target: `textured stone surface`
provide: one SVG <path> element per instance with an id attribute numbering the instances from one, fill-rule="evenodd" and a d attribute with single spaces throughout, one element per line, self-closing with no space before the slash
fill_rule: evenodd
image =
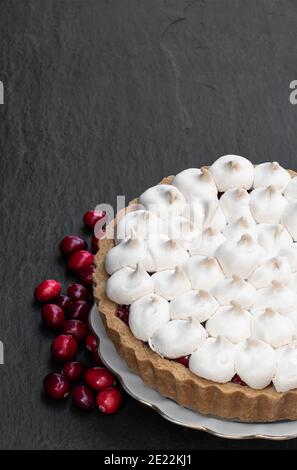
<path id="1" fill-rule="evenodd" d="M 0 78 L 5 84 L 5 105 L 0 106 L 1 133 L 0 137 L 1 290 L 0 337 L 5 345 L 5 365 L 0 367 L 0 448 L 157 448 L 295 448 L 295 441 L 281 443 L 225 441 L 205 434 L 177 427 L 128 397 L 120 414 L 108 418 L 96 413 L 89 415 L 72 410 L 67 403 L 53 404 L 41 396 L 41 381 L 50 366 L 48 362 L 50 337 L 39 328 L 40 309 L 32 302 L 32 289 L 44 277 L 65 278 L 64 266 L 57 256 L 57 242 L 66 232 L 83 233 L 80 223 L 82 213 L 102 200 L 113 203 L 117 194 L 124 194 L 130 198 L 167 175 L 189 166 L 209 163 L 222 153 L 240 153 L 255 161 L 278 160 L 285 166 L 296 168 L 296 132 L 297 108 L 289 103 L 289 83 L 296 78 L 297 5 L 294 1 L 256 0 L 215 0 L 207 1 L 165 0 L 64 0 L 1 1 L 0 8 Z"/>

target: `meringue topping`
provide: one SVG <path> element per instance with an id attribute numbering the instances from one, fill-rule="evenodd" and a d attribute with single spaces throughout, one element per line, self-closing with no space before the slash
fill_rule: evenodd
<path id="1" fill-rule="evenodd" d="M 171 239 L 178 241 L 181 246 L 185 249 L 190 249 L 192 245 L 197 243 L 197 237 L 200 237 L 200 231 L 190 220 L 183 216 L 178 216 L 173 218 L 169 218 L 166 222 L 166 230 L 164 224 L 163 228 Z"/>
<path id="2" fill-rule="evenodd" d="M 191 283 L 193 289 L 204 289 L 210 291 L 219 280 L 224 279 L 224 275 L 217 261 L 214 257 L 209 257 L 197 255 L 196 256 L 190 257 L 184 265 L 184 270 L 188 277 Z"/>
<path id="3" fill-rule="evenodd" d="M 226 226 L 227 222 L 225 215 L 219 204 L 219 201 L 212 200 L 206 202 L 205 205 L 204 221 L 203 225 L 204 229 L 211 227 L 220 231 Z"/>
<path id="4" fill-rule="evenodd" d="M 276 360 L 277 358 L 275 350 L 268 344 L 256 339 L 249 338 L 244 342 L 238 345 L 235 360 L 235 371 L 246 384 L 255 389 L 262 389 L 269 385 L 275 373 L 276 367 Z"/>
<path id="5" fill-rule="evenodd" d="M 285 392 L 297 388 L 297 349 L 296 345 L 292 344 L 281 349 L 278 355 L 278 359 L 277 364 L 275 375 L 273 379 L 273 384 L 277 392 Z"/>
<path id="6" fill-rule="evenodd" d="M 236 275 L 246 280 L 256 268 L 262 263 L 264 256 L 264 251 L 249 234 L 244 234 L 238 241 L 234 240 L 228 240 L 218 247 L 215 253 L 215 255 L 227 277 L 230 277 Z"/>
<path id="7" fill-rule="evenodd" d="M 197 319 L 200 323 L 205 321 L 209 319 L 215 312 L 219 306 L 219 305 L 215 298 L 206 291 L 202 290 L 191 290 L 174 298 L 170 303 L 170 315 L 172 319 L 187 319 L 191 317 Z"/>
<path id="8" fill-rule="evenodd" d="M 231 278 L 226 278 L 221 280 L 216 284 L 212 290 L 212 294 L 218 301 L 222 305 L 229 305 L 232 301 L 236 303 L 242 307 L 248 309 L 255 303 L 256 297 L 256 289 L 250 284 L 239 277 L 235 275 Z"/>
<path id="9" fill-rule="evenodd" d="M 286 187 L 284 193 L 285 197 L 290 201 L 296 201 L 297 199 L 297 177 L 293 177 L 295 178 L 292 178 Z"/>
<path id="10" fill-rule="evenodd" d="M 290 233 L 294 241 L 297 241 L 297 201 L 289 201 L 282 215 L 281 222 L 287 229 Z"/>
<path id="11" fill-rule="evenodd" d="M 150 294 L 140 298 L 131 304 L 129 314 L 129 326 L 134 336 L 139 339 L 145 342 L 161 327 L 170 321 L 169 303 L 163 298 L 155 294 Z"/>
<path id="12" fill-rule="evenodd" d="M 117 235 L 117 242 L 129 238 L 137 236 L 146 239 L 152 237 L 158 237 L 162 232 L 163 227 L 161 219 L 154 214 L 148 211 L 144 210 L 137 210 L 129 212 L 120 219 L 117 223 L 116 231 Z"/>
<path id="13" fill-rule="evenodd" d="M 183 171 L 176 175 L 173 180 L 172 185 L 179 189 L 187 199 L 187 200 L 195 198 L 196 199 L 216 199 L 218 191 L 215 183 L 209 171 L 205 168 L 198 169 L 196 168 L 191 168 Z"/>
<path id="14" fill-rule="evenodd" d="M 296 309 L 297 301 L 297 294 L 292 291 L 291 289 L 286 286 L 284 286 L 277 281 L 273 281 L 270 287 L 264 288 L 257 291 L 256 301 L 253 307 L 253 311 L 259 310 L 263 310 L 270 307 L 275 310 L 281 314 L 286 314 Z"/>
<path id="15" fill-rule="evenodd" d="M 262 265 L 257 268 L 249 278 L 249 282 L 257 289 L 260 289 L 265 287 L 269 287 L 273 281 L 277 281 L 284 285 L 289 283 L 291 279 L 292 275 L 290 265 L 286 257 L 279 256 L 267 259 Z"/>
<path id="16" fill-rule="evenodd" d="M 160 271 L 170 269 L 174 269 L 178 265 L 182 265 L 189 257 L 188 252 L 175 240 L 165 238 L 163 239 L 154 239 L 148 241 L 148 252 L 153 264 L 153 269 L 146 269 L 151 272 L 156 271 Z"/>
<path id="17" fill-rule="evenodd" d="M 248 190 L 252 187 L 254 178 L 254 168 L 251 162 L 245 158 L 240 156 L 234 155 L 226 155 L 221 157 L 214 162 L 209 169 L 210 173 L 211 173 L 220 192 L 224 192 L 229 189 L 241 187 Z"/>
<path id="18" fill-rule="evenodd" d="M 206 330 L 195 320 L 171 320 L 156 331 L 148 341 L 150 348 L 161 356 L 171 359 L 174 359 L 191 354 L 205 343 L 207 336 Z"/>
<path id="19" fill-rule="evenodd" d="M 140 297 L 153 292 L 153 282 L 148 273 L 144 270 L 140 264 L 138 264 L 135 269 L 128 267 L 124 267 L 112 274 L 107 281 L 106 286 L 106 293 L 109 299 L 119 304 L 124 304 L 129 305 Z"/>
<path id="20" fill-rule="evenodd" d="M 269 254 L 273 256 L 278 254 L 278 253 L 283 247 L 286 248 L 291 245 L 293 241 L 291 236 L 284 226 L 280 224 L 272 224 L 262 223 L 257 225 L 258 241 L 259 245 L 263 247 Z"/>
<path id="21" fill-rule="evenodd" d="M 270 308 L 266 308 L 265 310 L 255 311 L 252 316 L 252 336 L 271 345 L 272 347 L 277 348 L 285 345 L 290 343 L 293 339 L 295 331 L 295 326 L 291 319 L 285 316 L 280 314 L 274 310 Z"/>
<path id="22" fill-rule="evenodd" d="M 287 204 L 287 200 L 273 185 L 263 188 L 258 188 L 253 190 L 250 195 L 250 206 L 252 214 L 255 219 L 258 223 L 265 223 L 278 224 L 280 221 L 283 212 Z"/>
<path id="23" fill-rule="evenodd" d="M 211 337 L 223 336 L 233 343 L 238 343 L 250 337 L 251 333 L 251 314 L 233 301 L 232 301 L 230 306 L 226 306 L 220 307 L 210 319 L 206 322 L 206 330 Z"/>
<path id="24" fill-rule="evenodd" d="M 108 274 L 111 274 L 125 266 L 128 266 L 134 269 L 138 263 L 141 263 L 144 269 L 148 271 L 153 270 L 153 261 L 146 248 L 146 246 L 143 240 L 139 238 L 133 238 L 133 237 L 123 241 L 112 248 L 107 254 L 105 258 L 105 269 Z"/>
<path id="25" fill-rule="evenodd" d="M 257 165 L 255 168 L 254 175 L 254 188 L 265 187 L 271 185 L 275 186 L 279 191 L 283 192 L 290 180 L 290 175 L 285 169 L 280 166 L 278 162 L 268 162 Z"/>
<path id="26" fill-rule="evenodd" d="M 227 191 L 221 196 L 220 201 L 220 205 L 223 211 L 228 222 L 235 220 L 239 218 L 245 214 L 249 209 L 250 196 L 246 189 L 242 188 L 234 188 Z"/>
<path id="27" fill-rule="evenodd" d="M 175 269 L 161 271 L 156 273 L 151 276 L 151 279 L 153 283 L 155 293 L 163 297 L 168 300 L 171 300 L 175 297 L 191 289 L 191 285 L 189 280 L 183 269 L 179 266 L 176 266 Z"/>
<path id="28" fill-rule="evenodd" d="M 181 214 L 186 203 L 186 201 L 182 193 L 175 187 L 171 185 L 165 184 L 160 184 L 155 186 L 148 189 L 140 196 L 139 201 L 144 207 L 146 209 L 156 214 L 160 217 L 166 219 L 170 215 L 179 215 Z"/>
<path id="29" fill-rule="evenodd" d="M 297 272 L 297 243 L 290 243 L 288 247 L 283 246 L 279 251 L 279 255 L 286 258 L 289 262 L 292 273 L 293 273 Z"/>
<path id="30" fill-rule="evenodd" d="M 250 213 L 249 217 L 243 216 L 229 224 L 223 229 L 223 233 L 225 237 L 230 239 L 239 240 L 243 234 L 248 234 L 256 240 L 258 237 L 256 224 L 253 218 Z"/>
<path id="31" fill-rule="evenodd" d="M 209 227 L 203 231 L 202 235 L 197 240 L 196 246 L 193 242 L 191 249 L 189 250 L 191 256 L 198 254 L 208 256 L 213 256 L 216 250 L 226 239 L 224 235 L 220 231 L 213 227 Z"/>
<path id="32" fill-rule="evenodd" d="M 221 383 L 225 383 L 231 380 L 235 373 L 235 345 L 222 336 L 218 336 L 217 338 L 208 338 L 202 347 L 198 349 L 190 356 L 189 365 L 189 369 L 195 374 L 203 378 Z"/>

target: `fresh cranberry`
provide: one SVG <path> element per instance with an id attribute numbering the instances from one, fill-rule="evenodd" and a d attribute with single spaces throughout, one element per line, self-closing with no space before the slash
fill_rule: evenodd
<path id="1" fill-rule="evenodd" d="M 189 367 L 189 360 L 190 356 L 188 355 L 186 356 L 185 356 L 175 359 L 175 361 L 185 366 L 185 367 Z"/>
<path id="2" fill-rule="evenodd" d="M 69 269 L 75 272 L 78 272 L 94 263 L 94 255 L 88 251 L 84 250 L 80 250 L 72 254 L 68 259 L 68 265 Z"/>
<path id="3" fill-rule="evenodd" d="M 61 307 L 62 307 L 66 314 L 70 311 L 72 306 L 72 302 L 70 298 L 68 296 L 61 294 L 55 298 L 54 301 L 57 304 Z"/>
<path id="4" fill-rule="evenodd" d="M 81 409 L 85 410 L 89 410 L 94 407 L 95 401 L 95 399 L 93 391 L 87 387 L 83 385 L 78 385 L 73 389 L 72 394 L 72 398 L 74 405 Z"/>
<path id="5" fill-rule="evenodd" d="M 73 301 L 75 301 L 82 300 L 87 301 L 89 296 L 88 289 L 87 291 L 86 287 L 81 284 L 77 283 L 74 283 L 68 286 L 67 293 L 68 297 Z"/>
<path id="6" fill-rule="evenodd" d="M 116 388 L 115 387 L 111 387 L 99 392 L 96 399 L 96 404 L 100 411 L 101 411 L 106 414 L 111 414 L 117 412 L 121 406 L 123 401 L 121 392 Z"/>
<path id="7" fill-rule="evenodd" d="M 113 375 L 110 371 L 105 368 L 101 367 L 94 367 L 87 370 L 84 377 L 86 382 L 90 387 L 96 391 L 100 391 L 113 386 L 115 383 L 115 379 Z"/>
<path id="8" fill-rule="evenodd" d="M 243 381 L 242 380 L 238 374 L 235 374 L 233 378 L 232 377 L 231 382 L 237 384 L 237 385 L 246 386 L 247 384 Z"/>
<path id="9" fill-rule="evenodd" d="M 42 316 L 44 324 L 49 328 L 54 329 L 59 329 L 62 325 L 65 319 L 63 308 L 58 305 L 54 304 L 45 304 L 42 309 Z"/>
<path id="10" fill-rule="evenodd" d="M 75 356 L 77 351 L 77 343 L 73 336 L 69 335 L 61 334 L 55 338 L 52 342 L 51 348 L 52 358 L 58 361 L 65 362 L 72 360 Z"/>
<path id="11" fill-rule="evenodd" d="M 103 364 L 99 354 L 97 349 L 93 354 L 92 357 L 93 363 L 97 366 L 104 366 L 104 364 Z"/>
<path id="12" fill-rule="evenodd" d="M 61 291 L 61 284 L 55 280 L 45 280 L 37 286 L 34 293 L 36 300 L 43 303 L 48 302 L 49 302 L 59 295 Z"/>
<path id="13" fill-rule="evenodd" d="M 93 278 L 94 266 L 92 265 L 85 268 L 78 272 L 78 276 L 83 285 L 88 287 L 92 285 Z"/>
<path id="14" fill-rule="evenodd" d="M 91 244 L 92 247 L 92 251 L 96 254 L 99 248 L 99 241 L 95 235 L 92 235 Z"/>
<path id="15" fill-rule="evenodd" d="M 87 228 L 91 230 L 93 229 L 98 221 L 105 217 L 106 214 L 105 211 L 97 211 L 99 212 L 93 211 L 88 211 L 84 214 L 83 219 L 83 220 Z"/>
<path id="16" fill-rule="evenodd" d="M 124 323 L 128 324 L 129 322 L 129 315 L 130 305 L 120 305 L 117 310 L 117 315 Z"/>
<path id="17" fill-rule="evenodd" d="M 76 361 L 71 361 L 73 362 L 69 362 L 64 365 L 62 371 L 64 376 L 65 376 L 70 380 L 68 381 L 74 382 L 80 380 L 84 375 L 87 369 L 86 365 L 80 362 Z"/>
<path id="18" fill-rule="evenodd" d="M 60 243 L 59 248 L 62 254 L 69 256 L 70 255 L 80 250 L 84 250 L 87 249 L 87 242 L 83 239 L 77 236 L 73 235 L 68 235 L 70 236 L 65 236 Z"/>
<path id="19" fill-rule="evenodd" d="M 86 327 L 85 323 L 79 320 L 73 319 L 69 319 L 64 322 L 61 331 L 62 333 L 67 335 L 71 335 L 75 338 L 77 342 L 81 342 L 84 338 L 86 335 Z"/>
<path id="20" fill-rule="evenodd" d="M 81 300 L 82 301 L 77 301 L 73 303 L 69 312 L 69 317 L 79 320 L 86 321 L 88 317 L 91 308 L 91 304 Z"/>
<path id="21" fill-rule="evenodd" d="M 55 399 L 61 399 L 65 398 L 69 395 L 70 391 L 70 385 L 69 381 L 67 377 L 61 374 L 55 373 L 49 373 L 45 378 L 43 383 L 45 392 L 52 398 Z"/>
<path id="22" fill-rule="evenodd" d="M 97 351 L 98 347 L 98 341 L 96 337 L 92 334 L 88 334 L 85 340 L 85 346 L 88 351 L 93 352 Z"/>

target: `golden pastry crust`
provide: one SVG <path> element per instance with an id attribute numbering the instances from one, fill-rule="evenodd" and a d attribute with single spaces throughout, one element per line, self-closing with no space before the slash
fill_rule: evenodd
<path id="1" fill-rule="evenodd" d="M 100 249 L 95 258 L 96 268 L 94 274 L 94 296 L 101 317 L 108 334 L 118 352 L 125 360 L 131 370 L 139 375 L 146 384 L 156 390 L 162 395 L 172 399 L 183 406 L 197 411 L 201 413 L 244 422 L 270 422 L 280 420 L 297 420 L 297 389 L 279 394 L 272 385 L 262 390 L 255 390 L 247 386 L 242 386 L 232 383 L 221 384 L 203 379 L 195 375 L 187 368 L 176 362 L 162 358 L 155 353 L 144 343 L 133 336 L 128 326 L 116 316 L 118 305 L 108 299 L 105 293 L 106 281 L 109 277 L 104 268 L 104 262 L 106 254 L 114 245 L 114 240 L 105 238 L 100 241 Z M 171 183 L 173 176 L 162 179 L 161 183 Z M 115 221 L 109 224 L 108 230 L 113 230 Z M 296 176 L 296 172 L 290 171 L 291 176 Z M 134 199 L 129 205 L 136 203 L 138 199 Z"/>

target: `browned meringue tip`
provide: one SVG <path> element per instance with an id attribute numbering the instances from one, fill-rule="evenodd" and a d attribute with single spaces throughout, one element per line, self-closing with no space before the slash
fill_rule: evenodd
<path id="1" fill-rule="evenodd" d="M 246 343 L 246 347 L 249 349 L 256 346 L 259 346 L 259 340 L 258 340 L 254 338 L 250 337 L 251 338 L 247 338 L 245 342 Z"/>
<path id="2" fill-rule="evenodd" d="M 270 307 L 266 307 L 268 308 L 265 308 L 265 314 L 271 316 L 275 315 L 275 310 Z"/>
<path id="3" fill-rule="evenodd" d="M 206 167 L 201 167 L 200 171 L 201 171 L 200 175 L 197 176 L 202 180 L 206 181 L 210 181 L 212 178 L 209 171 Z"/>
<path id="4" fill-rule="evenodd" d="M 253 239 L 250 235 L 246 233 L 247 234 L 243 234 L 238 242 L 240 244 L 244 244 L 248 245 L 252 244 L 253 240 Z"/>
<path id="5" fill-rule="evenodd" d="M 203 260 L 203 264 L 207 267 L 210 267 L 215 265 L 216 263 L 216 259 L 213 257 L 209 257 L 211 256 L 207 257 L 206 257 L 204 261 Z"/>
<path id="6" fill-rule="evenodd" d="M 240 198 L 244 197 L 247 193 L 247 191 L 243 188 L 238 188 L 235 192 L 236 196 L 239 198 Z"/>
<path id="7" fill-rule="evenodd" d="M 206 298 L 205 299 L 209 297 L 209 293 L 205 290 L 201 289 L 197 291 L 197 296 L 202 298 Z"/>
<path id="8" fill-rule="evenodd" d="M 275 257 L 274 259 L 273 257 L 272 264 L 275 269 L 276 269 L 280 270 L 283 264 L 283 262 L 281 258 L 279 257 Z"/>
<path id="9" fill-rule="evenodd" d="M 274 231 L 274 235 L 276 239 L 280 237 L 280 236 L 283 232 L 285 229 L 282 225 L 278 224 L 277 226 L 276 224 Z"/>
<path id="10" fill-rule="evenodd" d="M 231 300 L 230 304 L 235 311 L 239 313 L 242 313 L 243 311 L 243 309 L 239 303 L 233 300 Z"/>
<path id="11" fill-rule="evenodd" d="M 238 225 L 244 228 L 248 228 L 249 226 L 248 219 L 245 217 L 243 216 L 239 218 L 238 221 Z"/>
<path id="12" fill-rule="evenodd" d="M 240 278 L 240 276 L 234 274 L 233 276 L 232 274 L 232 282 L 238 284 L 236 283 L 240 284 L 239 283 L 241 284 L 242 282 L 242 278 Z"/>
<path id="13" fill-rule="evenodd" d="M 153 293 L 150 298 L 152 303 L 156 303 L 160 302 L 160 299 L 158 295 L 157 297 L 157 295 Z"/>
<path id="14" fill-rule="evenodd" d="M 283 287 L 282 283 L 278 281 L 274 280 L 271 283 L 271 285 L 272 289 L 276 289 L 276 290 L 281 288 L 282 287 Z"/>
<path id="15" fill-rule="evenodd" d="M 231 161 L 227 162 L 227 164 L 230 170 L 239 170 L 240 168 L 240 166 L 238 162 L 234 160 L 229 160 Z"/>
<path id="16" fill-rule="evenodd" d="M 274 161 L 275 162 L 271 162 L 271 168 L 272 170 L 276 170 L 279 169 L 280 166 L 278 162 Z"/>
<path id="17" fill-rule="evenodd" d="M 172 204 L 178 199 L 178 194 L 172 189 L 168 189 L 165 194 L 168 199 L 169 203 Z"/>
<path id="18" fill-rule="evenodd" d="M 265 190 L 266 193 L 270 196 L 271 196 L 277 193 L 278 192 L 276 187 L 273 185 L 269 185 Z"/>
<path id="19" fill-rule="evenodd" d="M 213 227 L 207 227 L 209 228 L 205 229 L 205 234 L 212 237 L 212 236 L 216 236 L 218 234 L 218 230 L 217 230 Z"/>

